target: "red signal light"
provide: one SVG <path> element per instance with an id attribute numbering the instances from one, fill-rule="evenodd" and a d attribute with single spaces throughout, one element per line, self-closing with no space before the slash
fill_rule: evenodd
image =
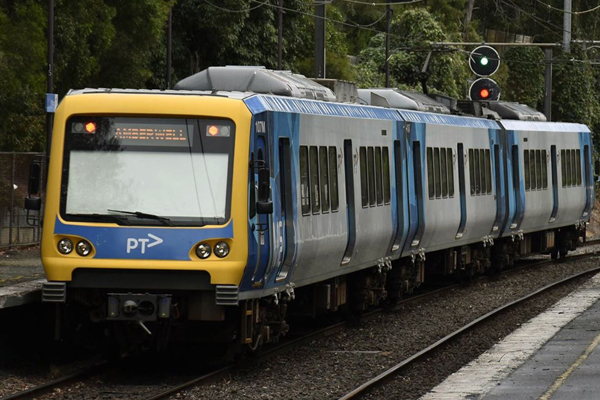
<path id="1" fill-rule="evenodd" d="M 96 131 L 96 124 L 93 122 L 87 122 L 85 126 L 85 131 L 88 133 L 95 133 Z"/>
<path id="2" fill-rule="evenodd" d="M 208 127 L 207 131 L 209 135 L 214 136 L 218 135 L 219 133 L 219 127 L 215 125 L 212 125 Z"/>
<path id="3" fill-rule="evenodd" d="M 488 98 L 490 94 L 488 89 L 482 89 L 480 92 L 480 96 L 483 100 L 484 99 Z"/>

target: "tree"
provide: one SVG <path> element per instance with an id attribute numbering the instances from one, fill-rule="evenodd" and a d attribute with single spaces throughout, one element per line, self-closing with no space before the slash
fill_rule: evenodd
<path id="1" fill-rule="evenodd" d="M 421 78 L 421 71 L 428 53 L 432 49 L 429 42 L 438 42 L 445 41 L 447 37 L 440 25 L 426 9 L 411 9 L 404 12 L 392 21 L 390 44 L 390 73 L 394 82 L 405 88 L 418 89 Z M 454 97 L 462 97 L 466 90 L 467 68 L 466 57 L 463 53 L 433 52 L 428 69 L 430 76 L 427 84 L 432 91 L 441 92 Z M 383 82 L 371 82 L 373 78 L 381 79 L 385 63 L 385 34 L 377 34 L 371 40 L 368 47 L 360 53 L 360 70 L 369 70 L 366 81 L 363 75 L 359 75 L 359 86 L 371 86 L 375 83 L 379 86 L 383 86 Z"/>
<path id="2" fill-rule="evenodd" d="M 505 85 L 500 86 L 503 90 L 503 99 L 510 101 L 514 101 L 526 104 L 531 107 L 539 109 L 543 108 L 544 85 L 544 74 L 545 68 L 543 51 L 538 47 L 510 47 L 503 55 L 503 63 L 508 66 L 509 74 Z"/>
<path id="3" fill-rule="evenodd" d="M 45 13 L 38 2 L 30 0 L 22 1 L 7 1 L 0 3 L 0 151 L 17 151 L 42 150 L 44 133 L 43 129 L 44 117 L 42 105 L 45 79 L 45 42 L 44 37 Z"/>

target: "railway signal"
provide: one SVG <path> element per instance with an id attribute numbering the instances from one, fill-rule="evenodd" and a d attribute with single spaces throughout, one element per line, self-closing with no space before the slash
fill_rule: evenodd
<path id="1" fill-rule="evenodd" d="M 489 77 L 498 70 L 500 63 L 500 57 L 496 50 L 492 47 L 483 45 L 476 48 L 470 53 L 469 61 L 469 65 L 472 71 L 481 78 L 473 82 L 469 91 L 470 100 L 498 100 L 500 96 L 500 89 L 497 83 Z"/>

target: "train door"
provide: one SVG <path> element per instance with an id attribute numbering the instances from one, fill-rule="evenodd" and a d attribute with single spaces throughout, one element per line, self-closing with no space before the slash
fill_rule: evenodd
<path id="1" fill-rule="evenodd" d="M 551 145 L 551 164 L 552 184 L 553 202 L 553 206 L 551 216 L 549 220 L 550 223 L 555 222 L 559 207 L 559 199 L 558 192 L 559 188 L 558 185 L 557 164 L 558 160 L 557 159 L 557 152 L 556 145 Z"/>
<path id="2" fill-rule="evenodd" d="M 409 151 L 408 149 L 409 162 L 412 166 L 412 175 L 409 184 L 411 209 L 410 216 L 411 217 L 409 234 L 410 246 L 409 250 L 417 250 L 425 230 L 423 194 L 423 165 L 422 161 L 421 140 L 417 139 L 413 140 L 409 140 Z"/>
<path id="3" fill-rule="evenodd" d="M 271 170 L 269 160 L 267 142 L 266 136 L 262 134 L 257 134 L 254 143 L 253 158 L 254 156 L 253 166 L 256 191 L 255 199 L 257 200 L 255 208 L 253 212 L 256 212 L 252 228 L 257 244 L 257 259 L 256 264 L 252 278 L 253 285 L 266 284 L 263 280 L 270 261 L 270 244 L 271 239 L 270 235 L 271 215 L 267 213 L 262 213 L 257 209 L 259 201 L 270 198 L 270 181 L 267 185 L 264 175 L 261 180 L 261 174 Z"/>
<path id="4" fill-rule="evenodd" d="M 405 206 L 406 193 L 405 186 L 405 152 L 402 145 L 403 141 L 399 140 L 394 140 L 393 144 L 394 164 L 393 162 L 396 183 L 397 215 L 397 222 L 396 232 L 391 249 L 392 254 L 402 248 L 406 239 L 408 228 L 408 213 L 406 212 L 407 208 Z"/>
<path id="5" fill-rule="evenodd" d="M 499 235 L 501 227 L 504 226 L 507 215 L 507 207 L 505 195 L 505 187 L 503 186 L 502 173 L 504 169 L 500 146 L 497 142 L 493 146 L 493 165 L 495 184 L 495 188 L 497 209 L 496 218 L 492 230 L 492 234 L 495 236 Z"/>
<path id="6" fill-rule="evenodd" d="M 460 205 L 460 220 L 459 227 L 456 236 L 457 240 L 458 239 L 462 238 L 465 230 L 467 219 L 466 196 L 465 169 L 465 163 L 466 161 L 464 151 L 464 147 L 463 143 L 458 143 L 457 148 L 457 159 L 458 169 L 459 183 Z"/>
<path id="7" fill-rule="evenodd" d="M 348 224 L 348 238 L 347 245 L 341 264 L 343 266 L 349 264 L 354 253 L 356 238 L 356 219 L 355 212 L 354 179 L 354 155 L 351 140 L 344 140 L 344 165 L 346 184 L 347 214 Z"/>
<path id="8" fill-rule="evenodd" d="M 586 144 L 583 150 L 584 157 L 583 180 L 586 190 L 586 204 L 583 213 L 582 217 L 587 217 L 591 211 L 593 206 L 594 200 L 594 187 L 592 169 L 591 171 L 592 164 L 590 150 L 590 145 Z"/>
<path id="9" fill-rule="evenodd" d="M 276 280 L 279 281 L 285 280 L 293 264 L 296 250 L 295 245 L 296 241 L 295 238 L 292 191 L 291 154 L 290 142 L 289 138 L 279 138 L 279 183 L 281 206 L 280 213 L 281 217 L 278 223 L 278 229 L 281 229 L 282 236 L 282 248 L 283 252 L 282 257 L 283 262 L 277 276 Z"/>

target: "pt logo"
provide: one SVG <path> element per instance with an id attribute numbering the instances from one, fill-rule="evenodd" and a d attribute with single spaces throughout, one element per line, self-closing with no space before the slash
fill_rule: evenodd
<path id="1" fill-rule="evenodd" d="M 150 248 L 159 244 L 164 243 L 162 239 L 152 234 L 148 234 L 149 239 L 147 238 L 127 238 L 127 253 L 129 254 L 131 251 L 136 249 L 141 246 L 140 250 L 141 254 L 145 254 L 146 248 Z M 148 244 L 152 238 L 154 241 Z"/>

